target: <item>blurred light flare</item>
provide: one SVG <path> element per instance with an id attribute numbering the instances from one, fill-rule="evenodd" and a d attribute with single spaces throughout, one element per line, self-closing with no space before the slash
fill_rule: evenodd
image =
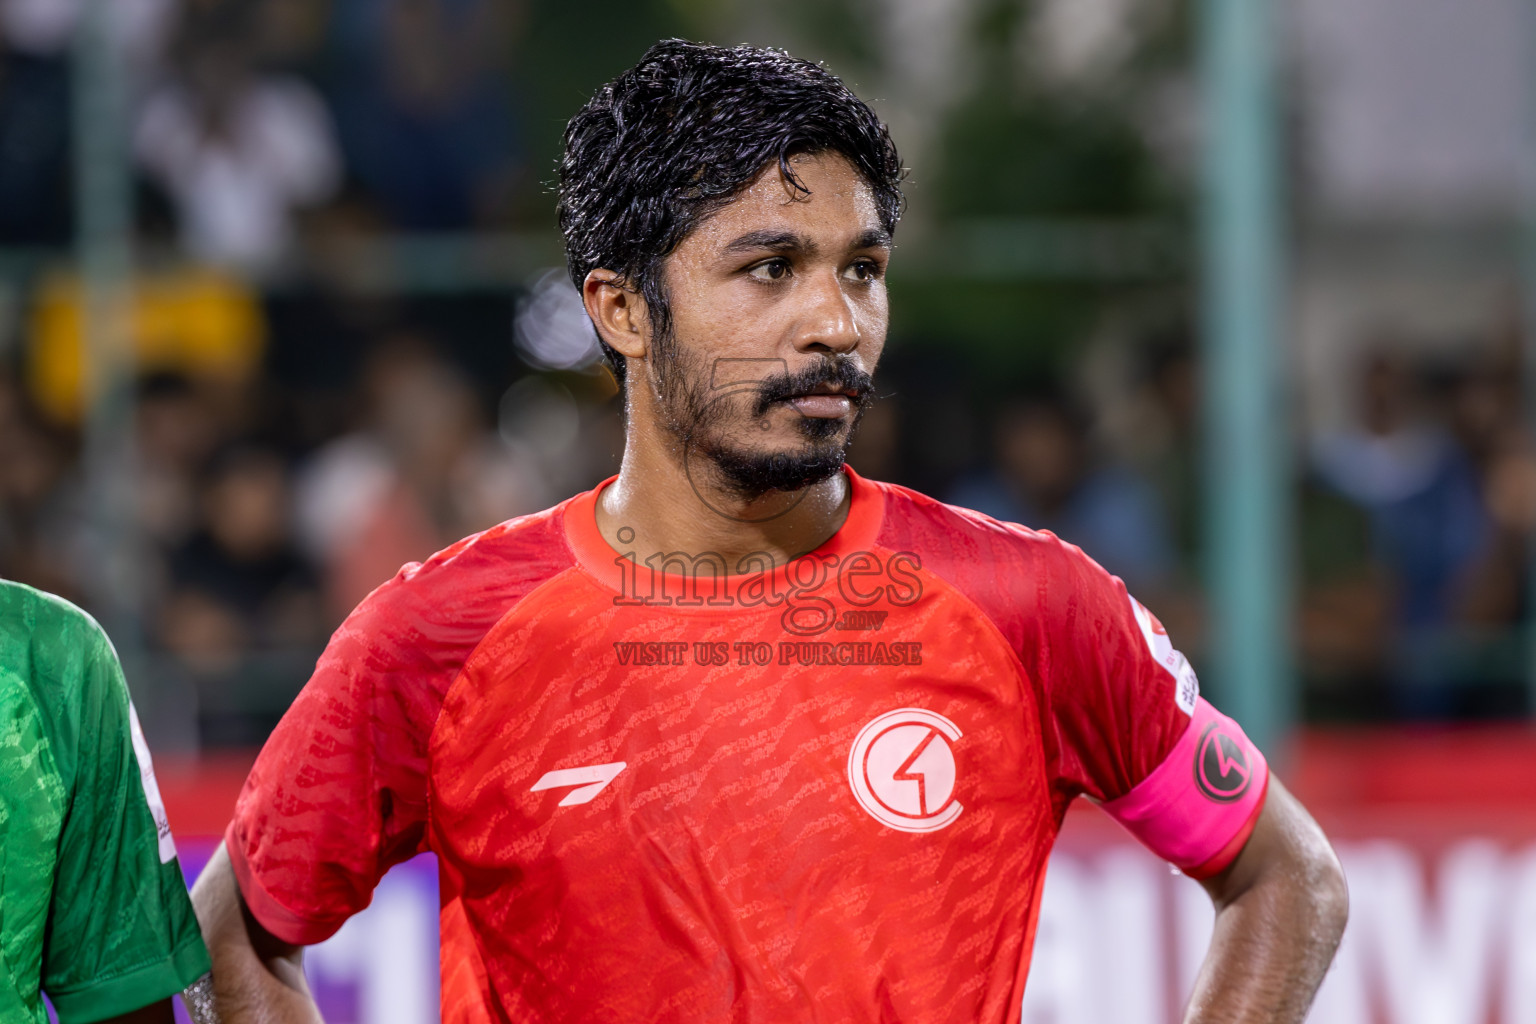
<path id="1" fill-rule="evenodd" d="M 592 365 L 602 358 L 595 332 L 580 296 L 563 269 L 549 269 L 537 276 L 520 302 L 514 323 L 514 345 L 521 358 L 533 368 L 546 370 L 581 369 Z"/>

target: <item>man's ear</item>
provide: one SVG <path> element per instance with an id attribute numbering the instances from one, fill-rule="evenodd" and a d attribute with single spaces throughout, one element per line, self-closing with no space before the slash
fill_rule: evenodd
<path id="1" fill-rule="evenodd" d="M 647 354 L 651 335 L 647 307 L 638 289 L 622 284 L 619 274 L 605 269 L 593 269 L 584 279 L 582 293 L 585 308 L 604 342 L 625 357 L 644 358 Z"/>

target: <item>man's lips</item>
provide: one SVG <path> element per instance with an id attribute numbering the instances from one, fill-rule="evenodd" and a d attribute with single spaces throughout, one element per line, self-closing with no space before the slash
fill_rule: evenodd
<path id="1" fill-rule="evenodd" d="M 839 418 L 848 414 L 852 409 L 853 401 L 848 395 L 840 392 L 832 393 L 816 393 L 795 397 L 788 400 L 789 404 L 803 415 L 812 418 Z"/>
<path id="2" fill-rule="evenodd" d="M 765 381 L 760 390 L 756 414 L 763 417 L 773 405 L 786 404 L 807 418 L 836 419 L 849 417 L 867 402 L 867 391 L 870 385 L 869 375 L 848 363 L 831 366 L 831 372 L 814 374 L 806 373 Z"/>

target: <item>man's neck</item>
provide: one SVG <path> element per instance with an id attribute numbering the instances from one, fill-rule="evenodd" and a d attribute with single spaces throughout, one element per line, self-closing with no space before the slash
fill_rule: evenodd
<path id="1" fill-rule="evenodd" d="M 629 437 L 618 478 L 600 494 L 596 510 L 598 531 L 615 550 L 636 552 L 641 561 L 652 554 L 681 552 L 694 556 L 712 552 L 723 556 L 726 566 L 736 567 L 745 554 L 765 553 L 779 566 L 822 545 L 844 524 L 850 506 L 851 489 L 848 477 L 842 471 L 797 493 L 773 491 L 755 499 L 744 499 L 720 484 L 715 469 L 699 456 L 685 466 L 680 449 Z"/>

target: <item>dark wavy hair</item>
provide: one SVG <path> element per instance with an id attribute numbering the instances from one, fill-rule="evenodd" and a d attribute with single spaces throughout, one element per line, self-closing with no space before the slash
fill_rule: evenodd
<path id="1" fill-rule="evenodd" d="M 786 51 L 745 46 L 726 48 L 669 38 L 650 47 L 637 64 L 601 88 L 567 124 L 559 178 L 559 223 L 564 234 L 569 275 L 579 290 L 591 269 L 610 269 L 644 296 L 653 330 L 659 338 L 670 337 L 671 317 L 660 265 L 695 226 L 741 194 L 770 162 L 776 162 L 786 181 L 803 193 L 810 192 L 790 168 L 791 156 L 832 151 L 846 158 L 871 186 L 883 228 L 893 233 L 903 207 L 901 162 L 888 130 L 869 107 L 821 65 L 791 57 Z M 598 339 L 622 388 L 625 374 L 624 358 Z"/>

